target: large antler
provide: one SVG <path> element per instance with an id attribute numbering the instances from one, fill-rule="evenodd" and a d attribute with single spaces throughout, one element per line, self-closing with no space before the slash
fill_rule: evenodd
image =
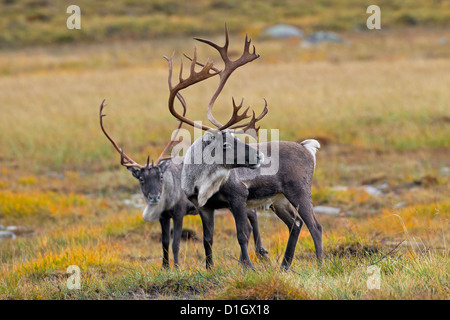
<path id="1" fill-rule="evenodd" d="M 193 38 L 199 41 L 209 45 L 218 51 L 224 63 L 224 67 L 221 71 L 215 70 L 219 74 L 220 80 L 219 84 L 208 105 L 207 110 L 207 116 L 210 122 L 220 129 L 218 130 L 244 128 L 243 130 L 253 129 L 257 131 L 259 128 L 255 127 L 256 122 L 262 119 L 266 115 L 268 111 L 266 102 L 263 110 L 257 118 L 254 112 L 250 121 L 242 124 L 237 124 L 241 121 L 250 117 L 247 113 L 248 113 L 250 106 L 240 114 L 239 113 L 243 105 L 243 98 L 239 105 L 236 105 L 234 99 L 232 100 L 233 104 L 233 112 L 231 117 L 225 125 L 223 125 L 217 120 L 216 120 L 212 114 L 212 108 L 217 98 L 221 92 L 226 82 L 234 70 L 260 57 L 257 53 L 254 45 L 251 53 L 250 50 L 251 39 L 246 35 L 243 52 L 241 56 L 234 61 L 230 59 L 228 54 L 229 36 L 227 27 L 225 24 L 225 43 L 222 47 L 209 40 L 198 38 Z"/>
<path id="2" fill-rule="evenodd" d="M 208 44 L 218 51 L 224 63 L 224 68 L 220 70 L 214 67 L 212 62 L 208 60 L 204 65 L 197 61 L 197 52 L 195 47 L 193 59 L 186 55 L 183 55 L 191 61 L 190 74 L 187 79 L 182 79 L 183 64 L 181 64 L 179 79 L 179 84 L 172 86 L 173 56 L 169 58 L 163 57 L 168 61 L 169 67 L 169 75 L 168 79 L 170 95 L 169 96 L 169 111 L 180 121 L 203 130 L 215 130 L 205 125 L 197 123 L 178 114 L 174 107 L 175 96 L 177 96 L 182 104 L 184 100 L 179 91 L 192 85 L 216 75 L 220 76 L 220 82 L 207 107 L 207 117 L 219 130 L 243 128 L 242 131 L 253 129 L 257 132 L 259 128 L 255 127 L 256 122 L 260 121 L 268 112 L 266 101 L 263 110 L 260 115 L 256 118 L 254 111 L 252 116 L 248 115 L 249 107 L 243 112 L 239 113 L 243 105 L 243 100 L 237 106 L 233 98 L 233 111 L 229 120 L 223 125 L 212 116 L 212 108 L 217 98 L 221 92 L 227 80 L 234 70 L 260 57 L 255 52 L 255 46 L 251 54 L 250 49 L 251 40 L 246 36 L 243 53 L 240 58 L 233 61 L 228 57 L 229 36 L 227 28 L 225 24 L 225 44 L 221 47 L 209 40 L 198 38 L 193 38 L 199 41 Z M 196 65 L 203 68 L 198 72 L 194 71 Z M 242 121 L 251 117 L 250 121 L 245 123 L 238 123 Z"/>
<path id="3" fill-rule="evenodd" d="M 103 125 L 103 119 L 106 115 L 107 114 L 103 114 L 103 110 L 106 105 L 105 103 L 105 99 L 104 99 L 101 104 L 99 113 L 100 125 L 103 132 L 108 139 L 119 153 L 121 156 L 121 165 L 125 166 L 126 167 L 134 167 L 142 169 L 145 168 L 149 168 L 150 165 L 149 160 L 149 156 L 147 159 L 147 164 L 144 166 L 137 163 L 133 160 L 126 154 L 124 152 L 122 148 L 120 148 L 116 142 L 110 136 L 106 131 Z"/>
<path id="4" fill-rule="evenodd" d="M 179 76 L 179 83 L 174 86 L 172 84 L 173 56 L 173 54 L 170 58 L 166 57 L 163 57 L 168 61 L 169 69 L 168 83 L 169 87 L 169 98 L 168 103 L 171 114 L 175 117 L 181 122 L 192 126 L 197 127 L 203 130 L 209 130 L 213 128 L 207 126 L 198 124 L 182 115 L 178 114 L 175 109 L 174 104 L 175 97 L 177 96 L 184 108 L 186 105 L 184 99 L 179 92 L 179 91 L 188 87 L 196 83 L 200 82 L 218 74 L 216 70 L 213 66 L 213 62 L 207 61 L 203 66 L 202 64 L 202 69 L 198 72 L 195 71 L 195 67 L 197 63 L 197 52 L 195 47 L 192 62 L 190 68 L 190 74 L 188 78 L 184 79 L 182 74 L 183 70 L 183 64 L 181 63 L 180 71 Z"/>
<path id="5" fill-rule="evenodd" d="M 123 149 L 119 147 L 117 143 L 111 137 L 106 131 L 103 125 L 103 118 L 107 114 L 103 114 L 103 110 L 106 105 L 104 99 L 100 107 L 100 111 L 99 115 L 100 119 L 100 125 L 103 132 L 108 139 L 121 156 L 121 165 L 128 167 L 136 167 L 141 169 L 146 168 L 150 168 L 150 159 L 148 156 L 146 165 L 144 166 L 137 163 L 124 153 Z M 156 166 L 163 161 L 171 159 L 173 157 L 163 157 L 172 146 L 181 141 L 171 139 L 162 152 L 158 158 L 156 162 Z M 180 94 L 177 94 L 177 97 L 181 103 L 183 107 L 183 117 L 186 112 L 186 104 L 183 98 Z M 175 132 L 174 137 L 176 137 L 178 133 L 182 126 L 181 120 Z M 152 160 L 151 166 L 155 165 Z"/>

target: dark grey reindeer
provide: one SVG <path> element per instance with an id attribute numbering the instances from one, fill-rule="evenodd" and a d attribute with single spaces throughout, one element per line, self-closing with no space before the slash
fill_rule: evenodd
<path id="1" fill-rule="evenodd" d="M 246 37 L 243 54 L 237 60 L 231 61 L 228 55 L 229 36 L 226 29 L 226 44 L 222 47 L 208 40 L 196 39 L 213 47 L 218 51 L 224 63 L 224 67 L 221 71 L 214 67 L 212 61 L 201 64 L 196 61 L 196 50 L 192 59 L 190 76 L 186 79 L 180 78 L 180 82 L 175 86 L 170 85 L 172 63 L 169 59 L 169 79 L 170 91 L 169 108 L 173 116 L 184 123 L 210 131 L 195 141 L 187 151 L 184 161 L 181 185 L 187 196 L 199 209 L 204 226 L 204 243 L 207 267 L 212 266 L 212 254 L 213 234 L 210 227 L 214 221 L 213 210 L 220 208 L 229 208 L 234 215 L 238 242 L 241 248 L 240 262 L 252 268 L 247 247 L 248 240 L 245 231 L 245 209 L 252 206 L 269 205 L 276 214 L 289 228 L 289 237 L 281 268 L 288 270 L 292 262 L 301 227 L 305 221 L 314 241 L 317 259 L 321 261 L 323 252 L 322 245 L 322 228 L 314 214 L 311 195 L 311 184 L 315 166 L 316 151 L 320 146 L 316 140 L 306 140 L 300 143 L 288 142 L 269 142 L 264 144 L 246 145 L 242 149 L 242 142 L 236 139 L 231 131 L 235 129 L 259 131 L 254 125 L 267 114 L 267 102 L 262 113 L 256 118 L 254 111 L 249 123 L 238 123 L 251 117 L 247 114 L 249 108 L 239 114 L 243 101 L 237 106 L 233 99 L 233 114 L 224 126 L 214 118 L 211 111 L 214 103 L 232 72 L 239 67 L 258 58 L 254 46 L 251 54 L 249 50 L 250 42 Z M 217 128 L 213 128 L 195 123 L 176 112 L 173 103 L 180 90 L 217 74 L 221 77 L 218 87 L 211 99 L 207 109 L 207 117 Z M 271 159 L 278 167 L 278 171 L 265 175 L 261 171 L 270 165 L 264 161 L 264 154 L 259 150 L 265 150 L 272 155 L 278 150 L 278 158 Z M 211 150 L 223 150 L 227 154 L 222 161 L 213 162 L 209 161 Z M 203 67 L 199 72 L 195 71 L 195 64 Z M 202 163 L 196 163 L 199 153 Z"/>
<path id="2" fill-rule="evenodd" d="M 140 183 L 140 187 L 146 202 L 146 206 L 143 213 L 143 219 L 148 222 L 159 220 L 162 232 L 163 262 L 162 267 L 169 268 L 170 219 L 173 219 L 173 239 L 172 248 L 175 268 L 179 266 L 179 252 L 183 221 L 184 216 L 188 214 L 197 214 L 196 208 L 187 198 L 185 194 L 181 189 L 181 180 L 182 164 L 180 160 L 177 164 L 169 157 L 163 157 L 176 141 L 172 140 L 168 143 L 156 162 L 151 164 L 148 157 L 146 165 L 140 165 L 130 158 L 117 144 L 106 131 L 103 125 L 103 109 L 105 105 L 103 101 L 100 107 L 100 125 L 103 132 L 121 156 L 121 164 L 127 168 Z M 246 213 L 251 225 L 246 227 L 246 236 L 248 237 L 253 230 L 255 244 L 258 252 L 264 253 L 268 252 L 262 247 L 256 215 L 256 210 L 248 209 Z M 181 121 L 174 136 L 175 138 L 182 124 Z"/>

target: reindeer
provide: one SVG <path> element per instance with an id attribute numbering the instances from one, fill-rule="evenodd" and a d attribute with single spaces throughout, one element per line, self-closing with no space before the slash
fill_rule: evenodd
<path id="1" fill-rule="evenodd" d="M 125 166 L 140 183 L 140 187 L 146 202 L 146 206 L 143 212 L 143 219 L 148 222 L 160 220 L 162 234 L 163 260 L 162 268 L 169 268 L 169 262 L 170 224 L 170 219 L 173 219 L 173 241 L 172 248 L 174 259 L 174 265 L 178 269 L 179 261 L 179 251 L 183 220 L 185 215 L 197 215 L 196 207 L 188 200 L 185 194 L 181 189 L 181 181 L 182 163 L 173 161 L 171 157 L 163 157 L 172 145 L 178 141 L 172 139 L 166 146 L 156 162 L 150 163 L 148 156 L 146 165 L 140 165 L 130 158 L 118 145 L 111 137 L 104 128 L 103 123 L 105 101 L 104 99 L 99 109 L 100 125 L 103 132 L 108 139 L 121 156 L 121 165 Z M 250 222 L 251 226 L 247 226 L 246 235 L 249 236 L 253 228 L 254 239 L 257 250 L 262 256 L 268 251 L 263 248 L 260 237 L 256 214 L 256 210 L 248 209 L 246 214 Z M 181 121 L 173 136 L 176 137 L 181 127 Z M 184 113 L 186 112 L 186 107 L 183 100 L 179 100 L 183 103 Z"/>
<path id="2" fill-rule="evenodd" d="M 172 87 L 171 80 L 173 64 L 169 58 L 169 109 L 173 116 L 180 121 L 208 132 L 194 142 L 186 152 L 182 171 L 181 186 L 190 201 L 198 207 L 202 219 L 204 232 L 204 245 L 206 257 L 206 267 L 210 268 L 213 264 L 212 256 L 214 209 L 227 208 L 231 210 L 235 220 L 237 237 L 241 250 L 240 261 L 246 266 L 252 267 L 247 248 L 248 239 L 245 230 L 245 208 L 268 204 L 289 229 L 289 238 L 281 266 L 282 270 L 289 270 L 293 259 L 296 245 L 303 222 L 306 224 L 313 238 L 318 262 L 322 260 L 323 251 L 322 244 L 322 228 L 314 215 L 311 193 L 311 186 L 316 160 L 316 151 L 321 145 L 315 140 L 310 139 L 299 143 L 283 141 L 247 145 L 242 149 L 242 143 L 233 135 L 232 131 L 238 129 L 244 132 L 252 130 L 257 133 L 259 129 L 255 126 L 267 113 L 267 101 L 261 114 L 256 118 L 254 110 L 250 122 L 238 123 L 251 117 L 247 114 L 249 108 L 239 114 L 243 101 L 237 106 L 233 98 L 233 111 L 229 120 L 223 125 L 212 116 L 212 108 L 231 73 L 238 68 L 258 58 L 254 45 L 252 54 L 249 49 L 251 40 L 246 37 L 243 54 L 236 60 L 230 60 L 228 53 L 229 40 L 228 31 L 225 26 L 225 43 L 222 47 L 206 39 L 194 38 L 216 49 L 224 62 L 223 70 L 217 70 L 209 60 L 204 64 L 198 63 L 196 57 L 196 48 L 191 63 L 190 77 L 183 79 L 180 71 L 179 83 Z M 178 113 L 174 107 L 174 101 L 180 90 L 218 74 L 220 78 L 220 82 L 207 107 L 207 118 L 217 129 L 193 121 Z M 279 152 L 279 158 L 270 160 L 278 162 L 278 170 L 274 173 L 262 176 L 261 171 L 268 166 L 261 149 L 272 155 L 272 149 Z M 213 150 L 224 150 L 223 163 L 219 161 L 211 163 L 209 154 Z M 200 155 L 203 163 L 195 163 L 194 159 Z M 195 65 L 200 65 L 203 69 L 195 72 Z M 245 161 L 236 160 L 243 157 Z M 239 150 L 244 150 L 239 156 Z"/>

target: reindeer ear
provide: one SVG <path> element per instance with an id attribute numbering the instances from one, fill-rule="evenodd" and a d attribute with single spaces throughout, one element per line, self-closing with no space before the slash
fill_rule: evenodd
<path id="1" fill-rule="evenodd" d="M 161 162 L 158 166 L 158 167 L 163 175 L 164 171 L 165 172 L 168 166 L 170 161 L 169 160 L 165 160 Z"/>
<path id="2" fill-rule="evenodd" d="M 131 167 L 127 167 L 127 170 L 131 172 L 134 177 L 138 179 L 140 178 L 141 170 L 137 168 Z"/>

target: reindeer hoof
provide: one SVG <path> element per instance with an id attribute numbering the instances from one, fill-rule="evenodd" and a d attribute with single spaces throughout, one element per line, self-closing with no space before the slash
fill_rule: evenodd
<path id="1" fill-rule="evenodd" d="M 161 267 L 162 270 L 169 270 L 170 268 L 169 264 L 167 263 L 163 263 Z"/>
<path id="2" fill-rule="evenodd" d="M 264 248 L 262 247 L 257 250 L 257 256 L 261 259 L 265 260 L 269 258 L 267 256 L 269 252 Z"/>
<path id="3" fill-rule="evenodd" d="M 244 267 L 245 269 L 254 271 L 256 270 L 252 263 L 249 261 L 241 261 L 241 263 Z"/>

